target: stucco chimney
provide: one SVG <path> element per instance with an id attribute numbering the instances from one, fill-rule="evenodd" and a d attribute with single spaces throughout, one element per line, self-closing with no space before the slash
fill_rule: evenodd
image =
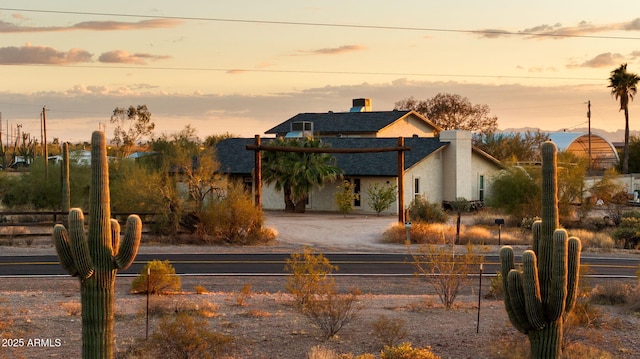
<path id="1" fill-rule="evenodd" d="M 367 98 L 358 98 L 352 100 L 352 107 L 349 112 L 371 112 L 371 99 Z"/>
<path id="2" fill-rule="evenodd" d="M 448 201 L 453 201 L 462 196 L 468 200 L 472 199 L 472 182 L 475 178 L 470 175 L 472 168 L 472 136 L 470 131 L 454 130 L 446 130 L 441 132 L 439 136 L 441 142 L 448 142 L 449 144 L 443 152 L 443 175 L 444 179 L 443 188 L 443 200 Z"/>

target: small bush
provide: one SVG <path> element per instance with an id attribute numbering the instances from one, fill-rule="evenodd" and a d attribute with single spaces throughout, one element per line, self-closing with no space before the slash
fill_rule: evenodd
<path id="1" fill-rule="evenodd" d="M 338 354 L 334 351 L 325 347 L 321 346 L 313 346 L 309 351 L 306 356 L 307 359 L 336 359 L 338 358 Z"/>
<path id="2" fill-rule="evenodd" d="M 247 303 L 247 299 L 251 298 L 253 294 L 252 289 L 252 284 L 250 283 L 246 283 L 236 295 L 235 298 L 236 304 L 239 306 L 245 306 Z"/>
<path id="3" fill-rule="evenodd" d="M 271 242 L 275 239 L 275 234 L 269 229 L 263 227 L 264 219 L 262 209 L 255 206 L 250 194 L 244 188 L 241 183 L 232 183 L 227 188 L 224 196 L 208 205 L 208 206 L 200 216 L 202 223 L 201 229 L 203 235 L 211 236 L 216 241 L 232 244 L 247 245 L 265 244 Z"/>
<path id="4" fill-rule="evenodd" d="M 412 344 L 407 342 L 394 347 L 385 347 L 381 353 L 381 359 L 440 359 L 440 357 L 436 355 L 431 352 L 430 347 L 420 348 L 412 348 Z"/>
<path id="5" fill-rule="evenodd" d="M 69 316 L 76 316 L 80 315 L 81 311 L 81 304 L 78 302 L 62 302 L 64 303 L 60 303 L 61 307 L 66 311 Z"/>
<path id="6" fill-rule="evenodd" d="M 374 334 L 381 345 L 391 347 L 407 337 L 408 333 L 405 327 L 405 320 L 398 318 L 391 319 L 384 315 L 380 315 L 373 325 Z"/>
<path id="7" fill-rule="evenodd" d="M 159 358 L 198 358 L 207 359 L 222 358 L 231 352 L 234 340 L 232 337 L 219 333 L 213 332 L 208 329 L 208 322 L 183 313 L 180 313 L 175 316 L 166 316 L 162 318 L 158 329 L 154 331 L 150 339 L 152 345 Z"/>
<path id="8" fill-rule="evenodd" d="M 437 223 L 446 223 L 448 220 L 448 216 L 444 210 L 443 210 L 442 206 L 436 203 L 430 203 L 426 198 L 419 196 L 414 199 L 410 204 L 408 209 L 410 218 L 414 222 Z"/>
<path id="9" fill-rule="evenodd" d="M 382 212 L 390 208 L 390 207 L 397 199 L 397 185 L 375 183 L 369 186 L 367 190 L 368 204 L 376 213 L 378 216 Z"/>
<path id="10" fill-rule="evenodd" d="M 333 271 L 339 268 L 331 264 L 328 259 L 320 253 L 315 254 L 310 247 L 304 247 L 302 253 L 294 253 L 286 260 L 285 271 L 290 274 L 287 279 L 285 290 L 294 295 L 298 307 L 303 307 L 310 297 L 319 293 L 326 293 L 329 289 L 335 287 L 335 283 L 332 277 L 329 276 Z"/>
<path id="11" fill-rule="evenodd" d="M 501 299 L 504 297 L 504 290 L 502 280 L 502 276 L 501 272 L 498 271 L 495 276 L 491 277 L 490 280 L 489 293 L 484 297 L 488 298 Z"/>
<path id="12" fill-rule="evenodd" d="M 614 305 L 627 303 L 627 301 L 632 289 L 629 285 L 624 283 L 608 281 L 602 284 L 596 285 L 591 294 L 590 301 L 595 304 L 606 305 Z"/>
<path id="13" fill-rule="evenodd" d="M 606 233 L 600 232 L 596 232 L 580 229 L 573 229 L 569 231 L 569 236 L 574 236 L 580 238 L 583 249 L 591 248 L 596 249 L 601 249 L 610 250 L 615 247 L 615 241 L 611 236 Z"/>
<path id="14" fill-rule="evenodd" d="M 414 268 L 416 268 L 416 275 L 424 277 L 434 290 L 447 310 L 451 309 L 456 298 L 460 291 L 468 285 L 472 279 L 471 274 L 475 274 L 479 269 L 479 265 L 483 260 L 483 256 L 475 253 L 473 245 L 468 245 L 465 253 L 454 253 L 451 246 L 442 246 L 424 245 L 419 247 L 416 253 L 411 252 Z"/>
<path id="15" fill-rule="evenodd" d="M 309 247 L 305 247 L 302 253 L 294 253 L 286 261 L 285 271 L 291 274 L 287 279 L 286 290 L 295 296 L 297 308 L 316 325 L 320 328 L 326 339 L 333 337 L 340 329 L 354 318 L 361 308 L 357 305 L 358 290 L 354 290 L 350 293 L 342 295 L 338 293 L 334 279 L 329 276 L 333 270 L 337 270 L 337 267 L 330 264 L 329 260 L 320 253 L 314 254 Z"/>
<path id="16" fill-rule="evenodd" d="M 204 286 L 200 285 L 196 285 L 195 287 L 194 285 L 194 290 L 196 294 L 204 294 L 208 293 L 208 291 Z"/>
<path id="17" fill-rule="evenodd" d="M 181 288 L 181 282 L 180 277 L 175 274 L 175 270 L 168 260 L 162 261 L 158 260 L 154 260 L 147 263 L 140 273 L 132 282 L 132 286 L 131 291 L 134 293 L 140 293 L 145 294 L 148 292 L 151 294 L 162 294 L 174 292 L 179 292 Z M 151 273 L 148 279 L 147 277 L 147 273 Z"/>
<path id="18" fill-rule="evenodd" d="M 318 326 L 322 332 L 325 339 L 331 338 L 337 334 L 343 326 L 347 324 L 357 316 L 358 312 L 362 309 L 357 300 L 360 293 L 358 290 L 354 290 L 350 293 L 346 294 L 338 294 L 336 290 L 332 288 L 326 292 L 309 297 L 302 310 L 302 313 Z"/>

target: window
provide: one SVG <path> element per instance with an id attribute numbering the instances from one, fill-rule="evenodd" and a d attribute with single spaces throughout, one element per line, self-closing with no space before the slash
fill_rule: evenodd
<path id="1" fill-rule="evenodd" d="M 484 200 L 484 189 L 485 191 L 484 184 L 484 175 L 480 175 L 479 178 L 479 186 L 478 184 L 479 192 L 479 200 L 482 201 Z"/>
<path id="2" fill-rule="evenodd" d="M 291 131 L 298 132 L 312 132 L 313 130 L 313 123 L 308 121 L 298 121 L 300 122 L 295 122 L 291 123 Z"/>
<path id="3" fill-rule="evenodd" d="M 414 198 L 416 198 L 420 197 L 420 178 L 418 177 L 416 178 L 414 178 Z"/>

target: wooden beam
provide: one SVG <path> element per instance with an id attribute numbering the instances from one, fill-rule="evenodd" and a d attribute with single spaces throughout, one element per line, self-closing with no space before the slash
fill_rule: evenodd
<path id="1" fill-rule="evenodd" d="M 256 149 L 255 154 L 254 180 L 255 185 L 254 189 L 255 193 L 255 201 L 254 205 L 260 208 L 262 207 L 261 194 L 262 190 L 262 186 L 261 181 L 262 183 L 261 156 L 261 151 L 257 150 Z M 261 142 L 260 135 L 255 135 L 255 146 L 260 147 Z"/>
<path id="2" fill-rule="evenodd" d="M 411 148 L 406 146 L 392 147 L 368 148 L 333 148 L 329 147 L 315 148 L 283 146 L 254 145 L 246 145 L 247 150 L 261 151 L 284 152 L 314 153 L 371 153 L 384 152 L 407 151 L 411 150 Z"/>

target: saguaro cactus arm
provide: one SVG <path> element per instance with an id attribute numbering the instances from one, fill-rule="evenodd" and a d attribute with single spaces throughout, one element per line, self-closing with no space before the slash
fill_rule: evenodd
<path id="1" fill-rule="evenodd" d="M 137 255 L 137 252 L 141 238 L 142 226 L 142 222 L 138 215 L 130 215 L 127 220 L 124 238 L 115 257 L 115 263 L 118 269 L 125 269 L 129 267 Z"/>
<path id="2" fill-rule="evenodd" d="M 70 247 L 70 242 L 68 236 L 67 230 L 64 226 L 60 224 L 55 224 L 53 231 L 53 235 L 54 243 L 61 265 L 70 275 L 75 277 L 79 275 L 74 262 Z"/>

